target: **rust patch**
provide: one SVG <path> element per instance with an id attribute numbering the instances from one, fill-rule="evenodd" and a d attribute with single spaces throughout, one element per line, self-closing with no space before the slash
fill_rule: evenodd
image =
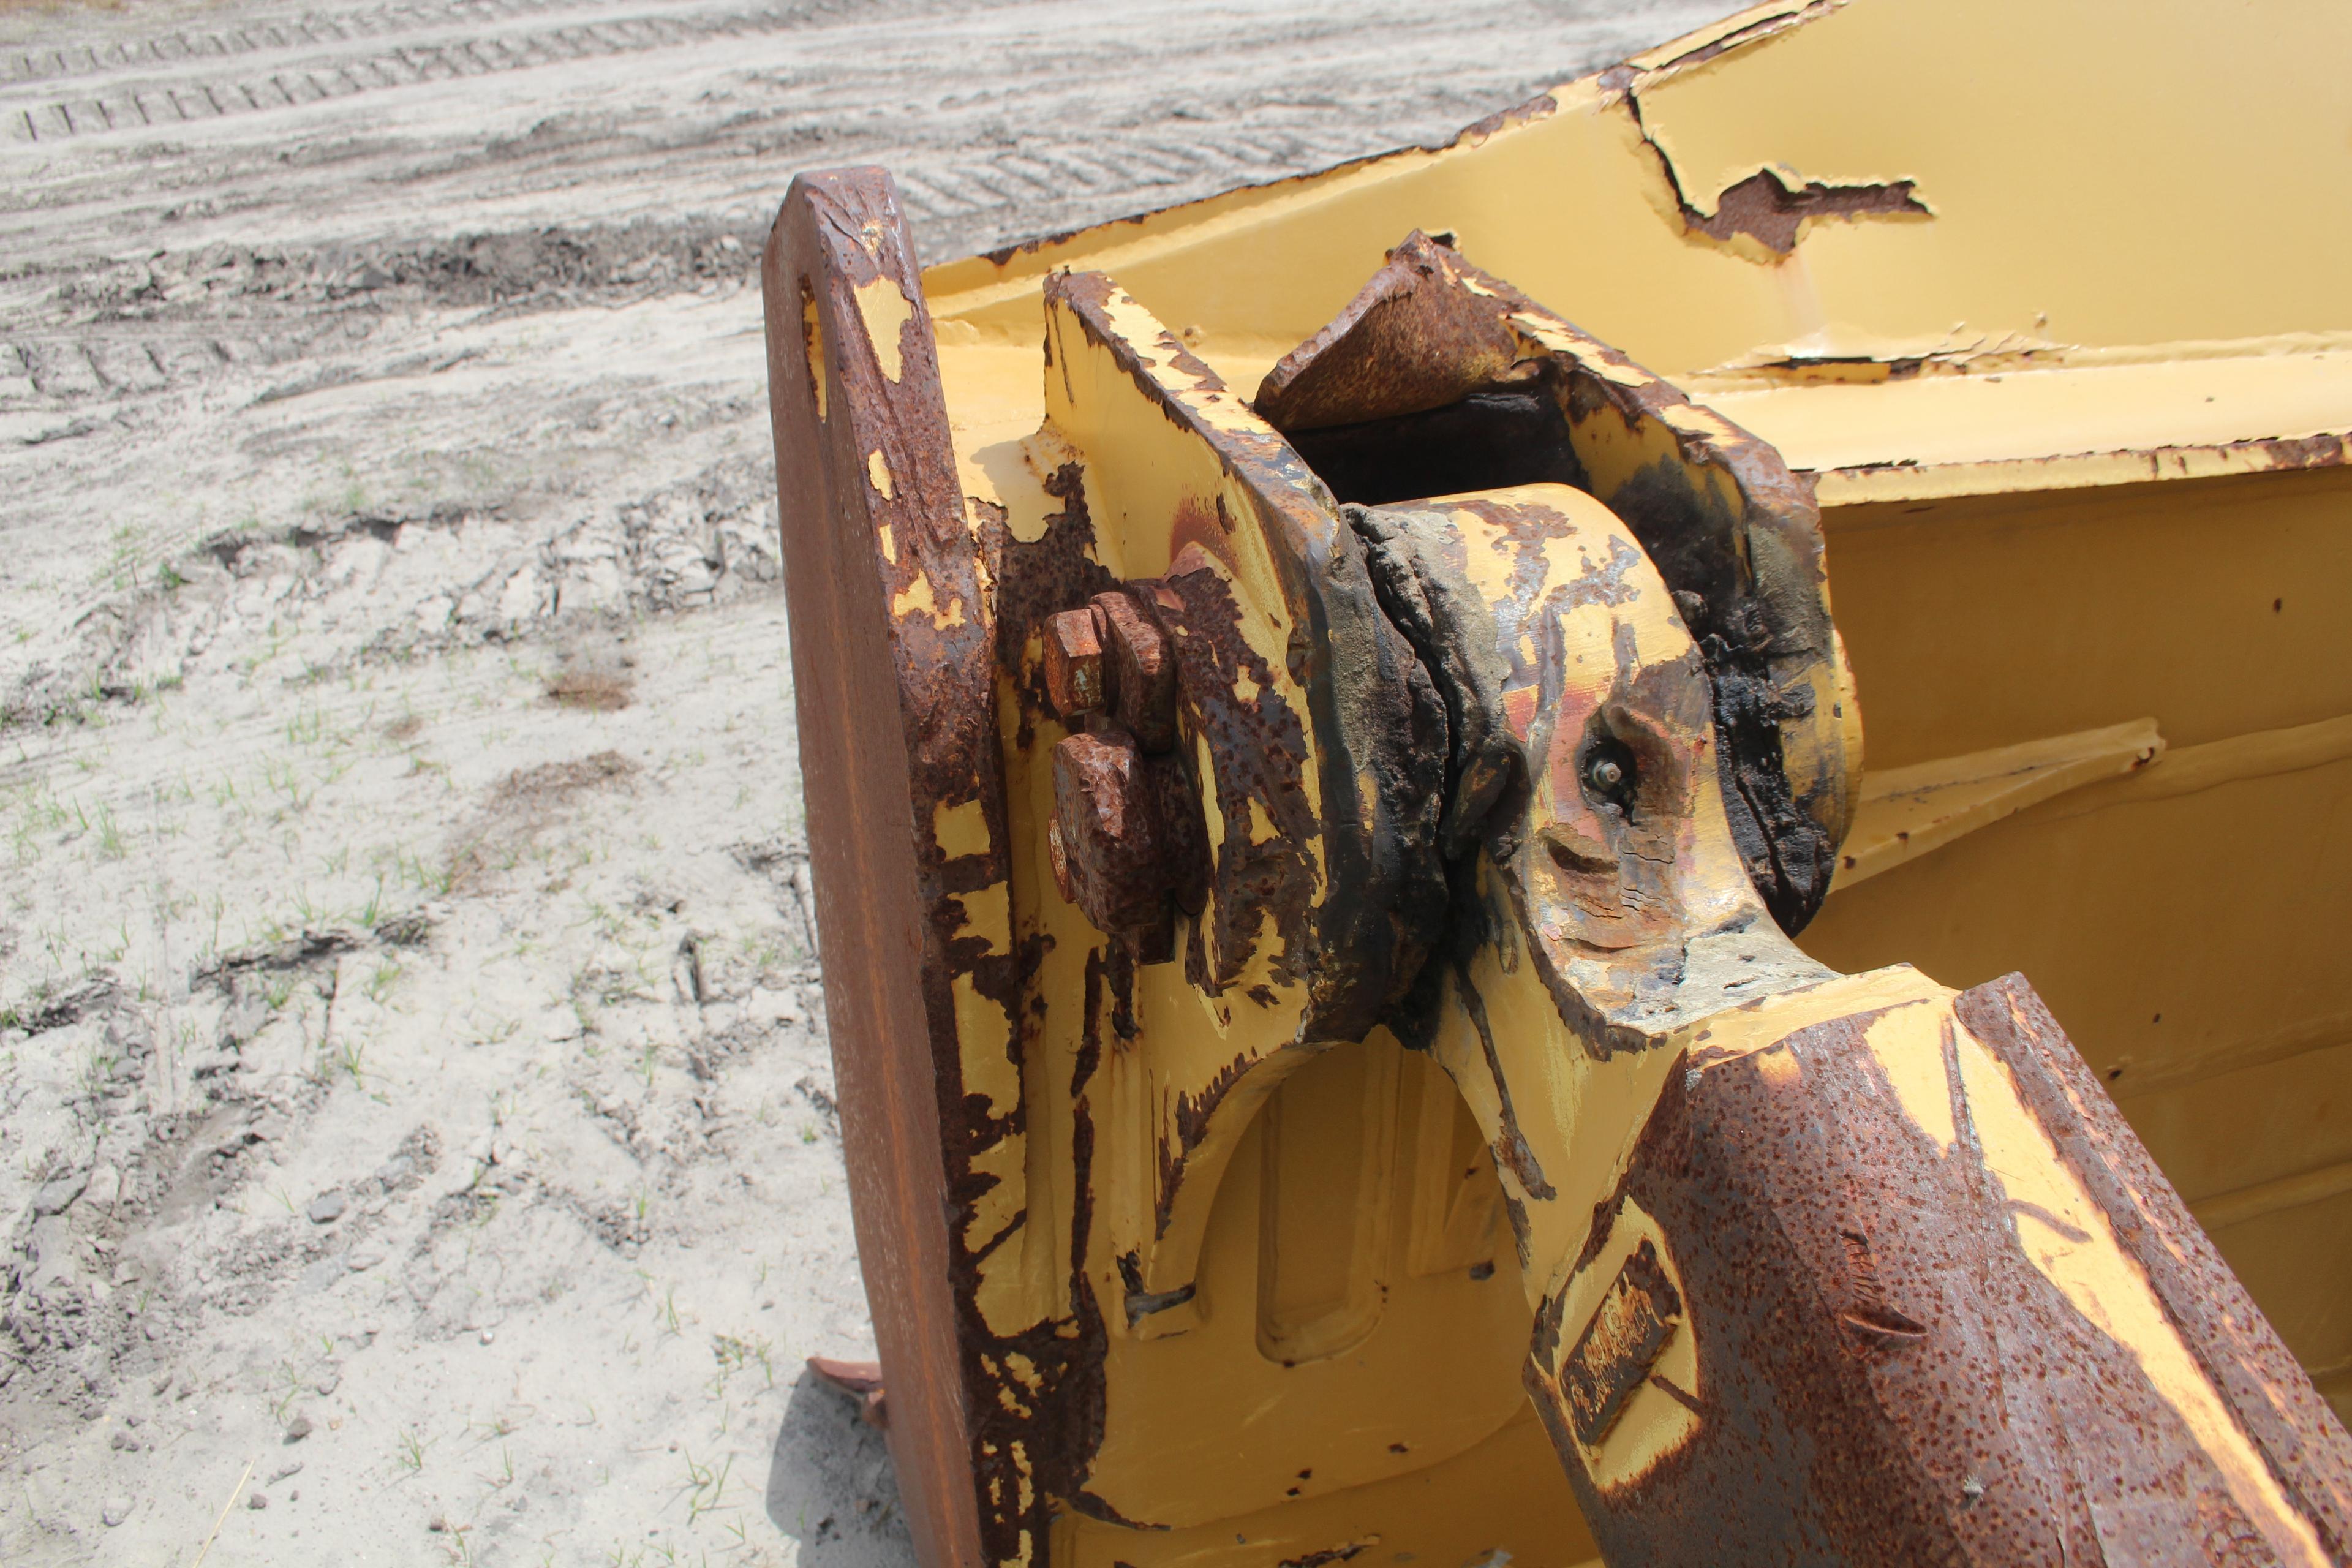
<path id="1" fill-rule="evenodd" d="M 1701 212 L 1693 203 L 1669 154 L 1648 130 L 1636 84 L 1626 92 L 1625 101 L 1643 142 L 1654 154 L 1679 211 L 1685 230 L 1727 246 L 1741 237 L 1754 241 L 1776 256 L 1792 255 L 1804 223 L 1812 219 L 1931 218 L 1934 210 L 1916 196 L 1916 181 L 1906 179 L 1847 185 L 1811 181 L 1792 187 L 1777 170 L 1763 168 L 1719 192 L 1713 214 Z M 1735 37 L 1719 41 L 1729 47 L 1748 40 Z"/>
<path id="2" fill-rule="evenodd" d="M 1955 1006 L 1963 1026 L 2009 1067 L 2021 1098 L 2111 1224 L 2124 1250 L 2139 1264 L 2203 1370 L 2212 1378 L 2284 1491 L 2312 1523 L 2332 1562 L 2352 1559 L 2352 1441 L 2299 1363 L 2262 1313 L 2024 977 L 2011 974 L 1964 992 Z"/>
<path id="3" fill-rule="evenodd" d="M 890 1438 L 919 1553 L 940 1560 L 1005 1560 L 1045 1530 L 1047 1495 L 1077 1463 L 1068 1446 L 1086 1443 L 1105 1338 L 1089 1296 L 1074 1292 L 1071 1318 L 996 1341 L 977 1310 L 980 1260 L 1029 1224 L 1026 1213 L 986 1238 L 968 1235 L 975 1207 L 999 1182 L 980 1162 L 1025 1124 L 1019 1097 L 1002 1110 L 966 1086 L 956 995 L 964 984 L 1004 1013 L 1009 1063 L 1022 1070 L 1037 945 L 1004 952 L 968 931 L 969 901 L 1010 876 L 996 709 L 999 667 L 1043 685 L 1004 646 L 982 570 L 984 542 L 1003 534 L 1003 517 L 969 510 L 960 488 L 920 273 L 887 176 L 861 170 L 800 176 L 787 197 L 763 259 L 771 387 L 802 734 L 833 763 L 808 785 L 825 977 L 862 1260 L 890 1384 Z M 1085 557 L 1083 509 L 1014 576 L 1017 594 L 1055 592 L 1055 566 Z M 979 848 L 951 856 L 931 831 L 942 811 L 979 806 Z M 880 285 L 907 310 L 886 312 L 896 341 L 871 342 L 860 297 Z M 1025 1416 L 1044 1401 L 1065 1415 L 1050 1434 L 1031 1430 Z M 875 454 L 892 480 L 886 492 L 867 479 Z M 1008 1369 L 1017 1350 L 1034 1375 L 1016 1382 Z M 1022 688 L 1023 724 L 1043 693 Z"/>
<path id="4" fill-rule="evenodd" d="M 1918 1128 L 1868 1045 L 1866 1014 L 1794 1032 L 1776 1049 L 1673 1071 L 1633 1149 L 1620 1191 L 1656 1221 L 1679 1268 L 1684 1331 L 1693 1335 L 1702 1416 L 1690 1439 L 1643 1474 L 1601 1490 L 1578 1457 L 1573 1423 L 1559 1406 L 1538 1401 L 1605 1557 L 1624 1562 L 2042 1564 L 2183 1561 L 2182 1545 L 2247 1538 L 2224 1478 L 2135 1353 L 2080 1313 L 2028 1255 L 1956 1084 L 1951 1090 L 1958 1137 L 1947 1146 Z M 2161 1206 L 2177 1215 L 2146 1242 L 2149 1258 L 2195 1229 L 2140 1153 L 2114 1158 L 2126 1131 L 2113 1111 L 2082 1114 L 2098 1087 L 2020 982 L 1969 992 L 1960 1004 L 1972 1033 L 1980 1026 L 2063 1148 L 2075 1128 L 2070 1160 L 2120 1230 Z M 2219 1284 L 2177 1272 L 2166 1305 L 2213 1304 L 2178 1321 L 2205 1355 L 2239 1363 L 2244 1381 L 2220 1385 L 2273 1469 L 2339 1559 L 2348 1443 L 2280 1348 L 2255 1355 L 2242 1336 L 2258 1316 L 2220 1326 L 2238 1310 L 2217 1262 Z M 1557 1300 L 1539 1316 L 1529 1380 L 1559 1344 Z M 1800 1071 L 1769 1074 L 1766 1058 L 1787 1055 Z"/>
<path id="5" fill-rule="evenodd" d="M 1013 679 L 1020 710 L 1013 744 L 1024 752 L 1034 744 L 1034 721 L 1054 712 L 1044 659 L 1029 660 L 1026 644 L 1036 628 L 1052 614 L 1084 607 L 1095 595 L 1115 588 L 1117 579 L 1097 560 L 1095 531 L 1086 505 L 1081 468 L 1068 462 L 1045 478 L 1043 487 L 1063 508 L 1047 518 L 1043 533 L 1032 542 L 1014 539 L 999 507 L 978 508 L 981 538 L 994 593 L 995 668 Z"/>
<path id="6" fill-rule="evenodd" d="M 1266 924 L 1278 948 L 1273 962 L 1276 981 L 1291 984 L 1309 979 L 1308 919 L 1318 888 L 1308 847 L 1321 832 L 1303 789 L 1307 742 L 1300 718 L 1276 692 L 1275 672 L 1240 635 L 1240 610 L 1217 574 L 1204 569 L 1173 574 L 1164 582 L 1181 607 L 1169 614 L 1175 646 L 1179 706 L 1186 732 L 1207 740 L 1213 795 L 1224 831 L 1213 855 L 1209 900 L 1198 939 L 1204 946 L 1209 991 L 1217 994 L 1235 981 L 1255 953 Z M 1261 816 L 1274 829 L 1263 841 L 1253 841 L 1254 824 Z M 1247 700 L 1237 694 L 1244 680 L 1255 690 Z"/>
<path id="7" fill-rule="evenodd" d="M 1779 255 L 1793 254 L 1802 224 L 1810 219 L 1933 216 L 1932 210 L 1916 197 L 1916 182 L 1908 179 L 1856 185 L 1831 185 L 1813 180 L 1793 189 L 1773 170 L 1762 170 L 1726 188 L 1718 196 L 1714 215 L 1703 215 L 1683 199 L 1678 184 L 1676 195 L 1686 227 L 1720 242 L 1747 235 Z"/>
<path id="8" fill-rule="evenodd" d="M 1593 1317 L 1565 1360 L 1559 1383 L 1578 1439 L 1588 1447 L 1596 1446 L 1609 1432 L 1634 1391 L 1645 1383 L 1680 1321 L 1683 1302 L 1658 1260 L 1653 1242 L 1642 1241 L 1601 1299 Z"/>

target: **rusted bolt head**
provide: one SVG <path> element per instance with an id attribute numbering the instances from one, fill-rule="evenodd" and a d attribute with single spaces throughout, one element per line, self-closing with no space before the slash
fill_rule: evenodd
<path id="1" fill-rule="evenodd" d="M 1111 711 L 1132 732 L 1147 752 L 1163 752 L 1174 747 L 1177 735 L 1177 671 L 1172 649 L 1156 612 L 1139 596 L 1150 585 L 1097 595 L 1092 603 L 1104 634 L 1104 647 L 1111 670 Z"/>
<path id="2" fill-rule="evenodd" d="M 1115 932 L 1147 925 L 1158 918 L 1165 893 L 1155 801 L 1142 778 L 1142 755 L 1134 737 L 1121 731 L 1066 736 L 1053 751 L 1056 828 L 1072 899 L 1099 930 Z"/>
<path id="3" fill-rule="evenodd" d="M 1103 645 L 1103 630 L 1100 614 L 1092 605 L 1050 616 L 1044 627 L 1045 669 L 1048 699 L 1057 715 L 1072 722 L 1087 714 L 1105 711 L 1110 707 L 1112 670 Z"/>
<path id="4" fill-rule="evenodd" d="M 1170 900 L 1190 912 L 1202 908 L 1208 862 L 1200 809 L 1176 757 L 1147 755 L 1132 733 L 1111 728 L 1066 737 L 1053 752 L 1055 811 L 1047 837 L 1057 882 L 1097 928 L 1113 934 L 1163 928 L 1170 917 Z"/>

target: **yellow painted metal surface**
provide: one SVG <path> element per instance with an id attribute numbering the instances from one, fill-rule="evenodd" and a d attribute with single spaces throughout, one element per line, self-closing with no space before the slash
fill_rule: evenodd
<path id="1" fill-rule="evenodd" d="M 2352 1405 L 2352 675 L 2340 628 L 2351 597 L 2352 203 L 2342 83 L 2352 77 L 2352 8 L 1989 0 L 1824 0 L 1759 7 L 1433 152 L 1412 151 L 926 274 L 963 486 L 1017 541 L 1036 541 L 1071 503 L 1056 477 L 1083 450 L 1082 502 L 1119 577 L 1168 573 L 1186 538 L 1166 517 L 1182 497 L 1251 497 L 1168 409 L 1224 432 L 1263 431 L 1238 392 L 1202 393 L 1175 356 L 1192 353 L 1243 390 L 1334 313 L 1411 228 L 1451 234 L 1462 253 L 1769 441 L 1816 487 L 1873 763 L 1838 884 L 1804 949 L 1925 1018 L 1956 988 L 2026 971 L 2338 1412 Z M 1147 1149 L 1202 1084 L 1180 1074 L 1251 1058 L 1254 1114 L 1222 1121 L 1167 1215 L 1148 1162 L 1097 1173 L 1103 1244 L 1088 1260 L 1112 1338 L 1094 1502 L 1054 1527 L 1058 1563 L 1283 1563 L 1346 1541 L 1400 1563 L 1509 1542 L 1527 1562 L 1576 1563 L 1594 1551 L 1517 1381 L 1531 1312 L 1561 1294 L 1595 1192 L 1623 1151 L 1544 1142 L 1578 1124 L 1633 1127 L 1657 1085 L 1538 1068 L 1560 1021 L 1549 995 L 1486 954 L 1475 982 L 1552 1103 L 1520 1114 L 1565 1203 L 1530 1203 L 1528 1270 L 1465 1268 L 1507 1243 L 1498 1196 L 1530 1194 L 1484 1153 L 1504 1109 L 1479 1092 L 1481 1043 L 1458 1010 L 1434 1050 L 1467 1099 L 1389 1038 L 1312 1059 L 1288 1049 L 1305 1000 L 1260 950 L 1262 1005 L 1205 1009 L 1175 965 L 1140 971 L 1134 1008 L 1145 1034 L 1207 1031 L 1227 1050 L 1192 1064 L 1109 1050 L 1092 1091 Z M 989 1324 L 1003 1333 L 1045 1320 L 1065 1258 L 1027 1241 L 1067 1229 L 1071 1072 L 1025 1075 L 1027 1142 L 1008 1146 L 1029 1218 L 983 1265 Z M 1038 944 L 1041 987 L 1077 994 L 1093 937 L 1045 868 L 1051 726 L 1020 735 L 1003 734 L 1015 864 L 1005 941 Z M 1244 538 L 1212 564 L 1243 608 L 1242 636 L 1279 673 L 1290 631 L 1278 562 Z M 1075 265 L 1117 279 L 1110 310 L 1160 378 L 1156 394 L 1042 299 L 1047 274 Z M 2046 1237 L 2053 1279 L 2145 1339 L 2153 1301 Z M 1676 1408 L 1653 1390 L 1622 1427 L 1628 1467 L 1673 1447 Z M 1971 1068 L 1988 1139 L 2035 1136 Z M 1199 1280 L 1194 1299 L 1129 1322 L 1121 1295 Z M 1030 1048 L 1070 1068 L 1085 1046 L 1066 1011 Z M 1759 175 L 1808 212 L 1741 211 Z M 2210 1427 L 2195 1380 L 2173 1367 L 2185 1420 Z M 2034 1191 L 2019 1199 L 2081 1219 L 2078 1194 Z M 1270 826 L 1222 820 L 1210 801 L 1212 840 Z"/>

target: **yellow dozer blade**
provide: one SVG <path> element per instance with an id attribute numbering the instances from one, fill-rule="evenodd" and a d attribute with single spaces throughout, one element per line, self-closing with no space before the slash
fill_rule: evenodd
<path id="1" fill-rule="evenodd" d="M 1660 1564 L 2313 1564 L 2352 1559 L 2352 7 L 2171 0 L 1825 0 L 1765 6 L 1421 149 L 921 271 L 882 171 L 802 175 L 765 253 L 768 343 L 800 726 L 834 1052 L 879 1368 L 825 1366 L 887 1426 L 922 1561 L 1107 1568 Z"/>

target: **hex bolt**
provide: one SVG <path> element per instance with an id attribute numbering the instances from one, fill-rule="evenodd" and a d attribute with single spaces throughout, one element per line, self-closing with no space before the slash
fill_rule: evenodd
<path id="1" fill-rule="evenodd" d="M 1634 752 L 1622 740 L 1606 734 L 1590 742 L 1580 770 L 1583 785 L 1591 795 L 1629 814 L 1633 807 L 1638 769 Z"/>
<path id="2" fill-rule="evenodd" d="M 1048 616 L 1044 630 L 1044 667 L 1049 701 L 1058 717 L 1074 723 L 1087 715 L 1107 711 L 1111 705 L 1114 676 L 1113 662 L 1105 653 L 1103 619 L 1098 610 L 1091 605 Z"/>

